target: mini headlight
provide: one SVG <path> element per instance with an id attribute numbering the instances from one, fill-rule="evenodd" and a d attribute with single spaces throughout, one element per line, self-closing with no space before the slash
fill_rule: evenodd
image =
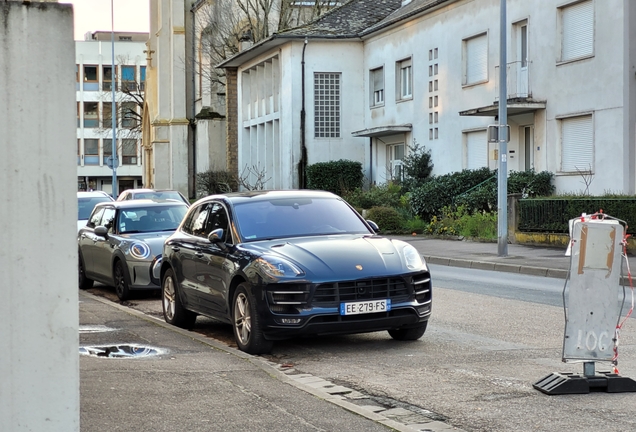
<path id="1" fill-rule="evenodd" d="M 277 257 L 269 255 L 263 255 L 255 260 L 255 264 L 263 270 L 268 275 L 275 278 L 284 277 L 291 277 L 304 275 L 304 272 L 299 267 L 287 260 Z"/>
<path id="2" fill-rule="evenodd" d="M 410 245 L 406 245 L 402 251 L 405 261 L 407 268 L 411 270 L 420 270 L 423 266 L 426 270 L 426 266 L 418 251 L 414 247 Z"/>
<path id="3" fill-rule="evenodd" d="M 135 241 L 130 247 L 130 254 L 134 257 L 138 259 L 147 259 L 150 255 L 151 251 L 149 246 L 145 242 Z"/>

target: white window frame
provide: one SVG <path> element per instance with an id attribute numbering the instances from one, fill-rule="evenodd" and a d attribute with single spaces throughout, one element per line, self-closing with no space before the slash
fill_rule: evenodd
<path id="1" fill-rule="evenodd" d="M 399 176 L 398 181 L 404 181 L 403 159 L 406 155 L 406 146 L 404 142 L 400 142 L 402 143 L 387 144 L 387 156 L 389 172 L 389 179 L 396 180 L 396 170 L 398 170 L 397 176 Z M 396 150 L 401 147 L 402 158 L 396 158 Z"/>
<path id="2" fill-rule="evenodd" d="M 595 31 L 594 14 L 594 4 L 593 0 L 584 0 L 564 5 L 559 8 L 559 21 L 561 41 L 560 46 L 561 50 L 560 63 L 569 62 L 587 58 L 594 56 L 594 35 Z"/>
<path id="3" fill-rule="evenodd" d="M 400 101 L 403 100 L 411 100 L 413 97 L 412 92 L 412 86 L 413 82 L 412 77 L 412 58 L 409 58 L 396 62 L 396 100 Z"/>
<path id="4" fill-rule="evenodd" d="M 463 61 L 463 76 L 462 85 L 469 86 L 488 82 L 489 65 L 488 46 L 488 32 L 485 32 L 463 39 L 462 43 Z"/>
<path id="5" fill-rule="evenodd" d="M 566 174 L 594 173 L 594 156 L 595 152 L 594 139 L 594 118 L 593 113 L 585 113 L 576 115 L 558 118 L 559 124 L 561 152 L 560 153 L 561 159 L 560 172 Z"/>
<path id="6" fill-rule="evenodd" d="M 369 71 L 370 93 L 370 107 L 384 106 L 384 94 L 385 90 L 384 81 L 384 67 L 378 67 Z"/>

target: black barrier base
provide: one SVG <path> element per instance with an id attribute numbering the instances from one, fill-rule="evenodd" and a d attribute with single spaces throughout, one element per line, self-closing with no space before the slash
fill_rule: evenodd
<path id="1" fill-rule="evenodd" d="M 545 377 L 533 384 L 534 388 L 548 395 L 579 394 L 584 394 L 592 392 L 605 392 L 609 393 L 636 392 L 636 381 L 630 378 L 624 377 L 614 373 L 608 372 L 598 372 L 598 374 L 592 376 L 588 376 L 569 373 L 553 373 Z"/>

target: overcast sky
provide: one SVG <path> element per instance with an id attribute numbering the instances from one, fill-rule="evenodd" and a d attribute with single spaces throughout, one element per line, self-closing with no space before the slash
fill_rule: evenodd
<path id="1" fill-rule="evenodd" d="M 111 0 L 59 0 L 59 3 L 69 3 L 74 5 L 74 40 L 84 40 L 84 34 L 87 32 L 102 31 L 111 31 L 112 26 L 111 21 Z M 114 31 L 120 31 L 149 32 L 149 0 L 112 0 L 114 13 Z"/>

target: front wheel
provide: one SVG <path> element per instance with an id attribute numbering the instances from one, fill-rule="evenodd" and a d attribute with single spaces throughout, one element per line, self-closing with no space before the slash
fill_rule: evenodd
<path id="1" fill-rule="evenodd" d="M 118 297 L 120 301 L 124 301 L 130 299 L 130 290 L 124 266 L 124 264 L 120 259 L 115 262 L 113 274 L 115 285 L 115 290 Z"/>
<path id="2" fill-rule="evenodd" d="M 237 288 L 233 300 L 233 326 L 235 338 L 239 349 L 250 354 L 261 354 L 270 352 L 273 346 L 272 342 L 265 339 L 262 330 L 262 325 L 256 310 L 255 302 L 253 297 L 249 292 L 247 283 L 242 283 Z"/>
<path id="3" fill-rule="evenodd" d="M 93 285 L 94 281 L 90 279 L 86 276 L 84 263 L 82 258 L 80 254 L 79 257 L 78 269 L 79 283 L 79 288 L 83 290 L 91 288 Z"/>
<path id="4" fill-rule="evenodd" d="M 416 340 L 422 337 L 426 330 L 428 321 L 427 321 L 416 327 L 408 328 L 391 329 L 387 331 L 393 339 L 401 341 L 411 341 Z"/>
<path id="5" fill-rule="evenodd" d="M 184 308 L 181 302 L 173 269 L 167 269 L 163 277 L 161 293 L 163 313 L 166 322 L 175 326 L 187 329 L 192 329 L 196 320 L 197 315 L 194 313 Z"/>

